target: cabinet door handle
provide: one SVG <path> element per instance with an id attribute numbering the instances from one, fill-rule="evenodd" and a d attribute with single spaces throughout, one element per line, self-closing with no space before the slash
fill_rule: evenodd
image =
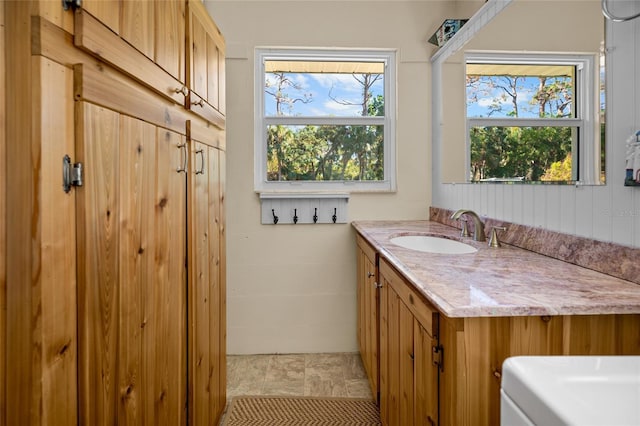
<path id="1" fill-rule="evenodd" d="M 192 107 L 193 105 L 197 106 L 204 107 L 204 101 L 203 99 L 199 99 L 199 100 L 195 102 L 191 102 Z"/>
<path id="2" fill-rule="evenodd" d="M 188 158 L 186 144 L 184 143 L 177 146 L 177 148 L 181 150 L 181 152 L 182 166 L 177 168 L 176 170 L 178 173 L 185 172 L 186 172 L 187 168 L 187 160 Z"/>
<path id="3" fill-rule="evenodd" d="M 203 149 L 200 149 L 195 151 L 196 155 L 199 154 L 200 154 L 201 160 L 201 168 L 195 171 L 196 176 L 198 174 L 204 174 L 205 168 L 205 162 Z"/>
<path id="4" fill-rule="evenodd" d="M 182 94 L 185 98 L 188 94 L 188 90 L 186 86 L 183 86 L 179 88 L 175 88 L 174 91 L 176 93 Z"/>
<path id="5" fill-rule="evenodd" d="M 368 272 L 367 275 L 368 278 L 370 278 L 374 276 L 375 274 L 371 272 Z"/>

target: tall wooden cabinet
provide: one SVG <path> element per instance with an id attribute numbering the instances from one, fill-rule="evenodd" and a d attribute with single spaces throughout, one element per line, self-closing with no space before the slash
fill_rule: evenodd
<path id="1" fill-rule="evenodd" d="M 81 8 L 65 11 L 58 0 L 12 0 L 0 3 L 4 53 L 0 75 L 6 74 L 2 111 L 6 110 L 0 154 L 6 154 L 6 207 L 6 242 L 0 232 L 4 260 L 6 254 L 6 292 L 0 300 L 6 308 L 2 339 L 2 386 L 0 424 L 71 424 L 104 425 L 123 424 L 186 425 L 217 424 L 226 401 L 226 345 L 224 203 L 225 150 L 224 82 L 217 73 L 217 85 L 206 94 L 219 103 L 215 120 L 190 111 L 190 82 L 187 76 L 187 2 L 183 0 L 133 1 L 83 0 Z M 224 62 L 224 39 L 217 34 L 217 60 Z M 70 186 L 63 188 L 63 174 Z"/>

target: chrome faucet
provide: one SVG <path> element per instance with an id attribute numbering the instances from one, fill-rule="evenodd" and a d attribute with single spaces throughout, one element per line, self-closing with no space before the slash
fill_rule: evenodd
<path id="1" fill-rule="evenodd" d="M 451 219 L 455 220 L 459 220 L 462 215 L 468 215 L 473 219 L 474 225 L 473 239 L 476 241 L 486 241 L 485 233 L 484 228 L 484 224 L 479 217 L 474 211 L 466 209 L 461 209 L 452 214 Z"/>

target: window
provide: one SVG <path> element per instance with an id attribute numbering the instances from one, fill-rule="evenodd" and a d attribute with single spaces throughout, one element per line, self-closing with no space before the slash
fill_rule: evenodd
<path id="1" fill-rule="evenodd" d="M 533 55 L 467 54 L 466 59 L 466 95 L 467 143 L 470 152 L 468 168 L 470 181 L 522 181 L 563 182 L 584 180 L 597 181 L 600 167 L 599 132 L 596 133 L 599 112 L 592 105 L 597 105 L 594 57 L 585 55 Z"/>
<path id="2" fill-rule="evenodd" d="M 256 49 L 255 101 L 255 190 L 260 191 L 287 191 L 302 192 L 325 191 L 395 191 L 395 55 L 394 51 L 270 49 Z"/>

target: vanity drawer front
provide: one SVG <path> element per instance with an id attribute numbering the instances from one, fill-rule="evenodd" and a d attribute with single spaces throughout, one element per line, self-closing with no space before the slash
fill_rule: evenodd
<path id="1" fill-rule="evenodd" d="M 438 331 L 438 311 L 403 278 L 385 259 L 381 258 L 379 268 L 381 276 L 384 276 L 389 284 L 412 313 L 425 330 L 429 333 L 431 337 L 437 337 Z"/>

